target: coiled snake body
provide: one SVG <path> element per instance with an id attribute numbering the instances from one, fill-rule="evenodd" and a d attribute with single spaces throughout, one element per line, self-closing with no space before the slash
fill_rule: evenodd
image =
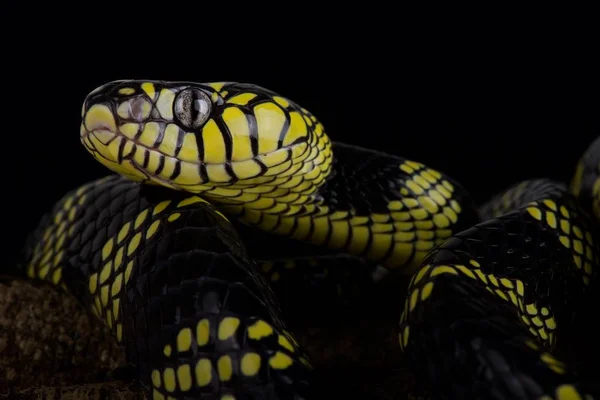
<path id="1" fill-rule="evenodd" d="M 316 396 L 309 359 L 283 323 L 279 305 L 289 292 L 309 297 L 318 281 L 322 295 L 341 290 L 339 276 L 329 271 L 353 265 L 353 273 L 344 280 L 378 282 L 389 270 L 413 274 L 399 331 L 399 341 L 419 378 L 429 385 L 432 396 L 458 398 L 575 398 L 573 393 L 587 394 L 571 373 L 548 353 L 556 341 L 556 328 L 566 320 L 595 279 L 599 253 L 596 228 L 586 211 L 598 210 L 598 149 L 591 148 L 578 169 L 572 191 L 583 201 L 579 202 L 560 183 L 535 179 L 510 189 L 478 212 L 467 191 L 457 181 L 421 163 L 328 140 L 322 125 L 309 111 L 269 90 L 248 84 L 139 81 L 114 81 L 91 92 L 83 104 L 81 134 L 82 145 L 100 162 L 118 174 L 83 185 L 60 200 L 27 241 L 24 272 L 30 277 L 49 281 L 78 296 L 111 329 L 154 398 L 287 398 L 302 399 Z M 277 237 L 293 244 L 309 243 L 316 253 L 298 260 L 274 248 Z M 236 227 L 248 230 L 242 239 Z M 355 259 L 366 260 L 356 269 Z"/>

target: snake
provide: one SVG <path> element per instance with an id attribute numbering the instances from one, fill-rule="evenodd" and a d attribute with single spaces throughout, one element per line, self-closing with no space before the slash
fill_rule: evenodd
<path id="1" fill-rule="evenodd" d="M 85 150 L 113 173 L 70 190 L 44 215 L 25 243 L 20 272 L 29 279 L 42 280 L 73 295 L 108 327 L 135 369 L 137 378 L 153 399 L 318 399 L 322 385 L 308 355 L 289 328 L 287 320 L 312 299 L 324 309 L 348 287 L 374 285 L 397 273 L 411 278 L 398 329 L 399 344 L 409 364 L 432 398 L 591 399 L 593 395 L 575 373 L 552 355 L 560 326 L 565 325 L 596 279 L 600 251 L 597 230 L 600 189 L 600 139 L 593 143 L 580 161 L 570 187 L 548 179 L 531 179 L 509 188 L 480 208 L 459 181 L 418 161 L 331 140 L 317 117 L 292 100 L 259 85 L 235 82 L 202 83 L 182 81 L 120 80 L 103 84 L 86 95 L 82 105 L 80 139 Z"/>

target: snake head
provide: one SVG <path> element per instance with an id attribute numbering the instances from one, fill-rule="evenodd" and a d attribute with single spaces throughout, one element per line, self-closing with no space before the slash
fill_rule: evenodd
<path id="1" fill-rule="evenodd" d="M 108 83 L 92 91 L 85 99 L 82 111 L 81 140 L 87 150 L 99 161 L 112 170 L 133 179 L 197 193 L 210 191 L 214 193 L 217 187 L 256 187 L 294 176 L 309 178 L 318 176 L 329 167 L 328 151 L 321 151 L 331 145 L 322 127 L 313 115 L 293 102 L 269 90 L 255 85 L 230 82 L 207 83 L 121 80 Z"/>

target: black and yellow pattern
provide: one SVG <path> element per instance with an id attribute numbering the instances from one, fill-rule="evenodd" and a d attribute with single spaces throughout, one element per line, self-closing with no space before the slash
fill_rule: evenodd
<path id="1" fill-rule="evenodd" d="M 480 219 L 483 221 L 498 217 L 515 209 L 523 205 L 536 200 L 539 198 L 540 193 L 544 193 L 548 197 L 561 196 L 565 189 L 564 185 L 559 184 L 555 181 L 545 178 L 533 179 L 524 180 L 514 185 L 494 196 L 479 208 Z"/>
<path id="2" fill-rule="evenodd" d="M 204 200 L 196 196 L 139 184 L 115 175 L 82 186 L 59 201 L 29 240 L 34 246 L 26 251 L 29 262 L 25 271 L 30 278 L 42 279 L 65 288 L 84 300 L 95 314 L 104 321 L 127 352 L 128 360 L 136 366 L 141 380 L 149 389 L 154 399 L 193 398 L 209 397 L 223 399 L 248 398 L 280 398 L 299 399 L 309 397 L 311 368 L 306 357 L 281 320 L 277 301 L 251 261 L 227 219 Z"/>
<path id="3" fill-rule="evenodd" d="M 236 83 L 212 83 L 120 81 L 107 84 L 90 94 L 84 104 L 81 138 L 86 148 L 104 165 L 133 179 L 196 193 L 215 204 L 228 215 L 270 233 L 361 257 L 389 269 L 402 268 L 409 271 L 418 265 L 426 253 L 456 232 L 476 222 L 476 214 L 466 191 L 449 177 L 420 163 L 361 148 L 330 142 L 322 125 L 311 113 L 290 100 L 258 86 Z"/>
<path id="4" fill-rule="evenodd" d="M 411 363 L 436 394 L 452 394 L 457 398 L 491 398 L 588 399 L 590 394 L 577 380 L 577 376 L 551 355 L 561 324 L 571 323 L 574 307 L 583 301 L 592 281 L 597 277 L 600 258 L 597 228 L 562 184 L 543 179 L 523 182 L 513 187 L 486 206 L 487 212 L 500 214 L 454 236 L 429 255 L 412 279 L 400 325 L 399 342 Z M 463 366 L 458 370 L 450 366 L 458 361 Z"/>
<path id="5" fill-rule="evenodd" d="M 315 284 L 324 289 L 317 299 L 326 299 L 328 294 L 356 290 L 365 294 L 364 282 L 373 283 L 393 269 L 413 274 L 401 323 L 398 341 L 418 374 L 439 397 L 470 398 L 591 399 L 575 374 L 551 355 L 559 331 L 596 278 L 600 260 L 597 228 L 563 185 L 547 180 L 530 180 L 512 188 L 477 211 L 466 190 L 451 177 L 418 162 L 329 140 L 321 123 L 308 110 L 271 91 L 253 85 L 229 82 L 206 83 L 145 81 L 115 81 L 98 88 L 84 100 L 80 141 L 99 162 L 127 178 L 108 177 L 66 195 L 32 237 L 26 273 L 64 287 L 83 299 L 113 331 L 155 398 L 312 398 L 309 361 L 283 325 L 271 288 L 299 299 Z M 598 151 L 592 149 L 583 158 L 570 190 L 593 210 L 597 208 Z M 278 243 L 263 236 L 247 252 L 239 239 L 236 220 L 252 231 L 311 246 L 308 257 L 270 252 Z"/>

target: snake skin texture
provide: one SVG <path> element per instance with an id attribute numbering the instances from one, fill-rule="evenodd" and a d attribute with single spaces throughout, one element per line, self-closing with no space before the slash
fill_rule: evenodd
<path id="1" fill-rule="evenodd" d="M 495 218 L 521 207 L 525 204 L 537 200 L 541 193 L 550 198 L 562 195 L 565 189 L 564 185 L 560 184 L 550 179 L 545 178 L 533 179 L 524 180 L 508 188 L 497 194 L 479 208 L 480 221 L 484 221 Z"/>
<path id="2" fill-rule="evenodd" d="M 415 161 L 341 143 L 332 143 L 320 122 L 305 108 L 267 89 L 254 85 L 229 82 L 202 83 L 146 81 L 115 81 L 97 88 L 84 100 L 81 137 L 84 147 L 103 165 L 134 180 L 147 182 L 197 194 L 214 204 L 227 215 L 247 225 L 272 234 L 359 257 L 390 270 L 402 270 L 409 273 L 417 267 L 428 251 L 455 233 L 476 222 L 477 216 L 469 194 L 459 183 L 441 172 Z M 192 97 L 197 110 L 189 106 Z"/>
<path id="3" fill-rule="evenodd" d="M 227 220 L 209 204 L 196 196 L 136 183 L 115 175 L 82 186 L 66 194 L 43 220 L 29 239 L 25 254 L 27 262 L 24 274 L 33 279 L 42 279 L 73 293 L 99 318 L 105 322 L 126 352 L 128 361 L 137 367 L 139 378 L 155 399 L 192 398 L 241 399 L 304 399 L 310 397 L 311 368 L 306 357 L 281 320 L 277 300 L 246 254 L 243 245 Z"/>
<path id="4" fill-rule="evenodd" d="M 411 282 L 400 326 L 399 341 L 410 363 L 435 398 L 470 399 L 591 399 L 591 389 L 579 382 L 576 374 L 551 354 L 555 346 L 560 327 L 570 323 L 577 307 L 585 298 L 597 277 L 600 254 L 597 227 L 562 183 L 541 179 L 523 182 L 511 188 L 484 207 L 484 213 L 500 214 L 457 234 L 427 256 Z"/>
<path id="5" fill-rule="evenodd" d="M 307 357 L 286 328 L 275 293 L 296 313 L 301 309 L 290 302 L 314 294 L 315 305 L 339 299 L 341 293 L 361 296 L 388 272 L 413 274 L 400 324 L 399 343 L 416 374 L 435 399 L 591 399 L 592 393 L 573 370 L 552 356 L 561 327 L 568 323 L 596 280 L 600 254 L 596 221 L 590 218 L 598 203 L 598 141 L 581 159 L 569 194 L 564 184 L 545 179 L 526 181 L 497 196 L 478 211 L 466 189 L 449 176 L 419 162 L 330 140 L 316 116 L 291 100 L 256 85 L 230 82 L 199 83 L 127 80 L 111 82 L 92 91 L 83 102 L 80 138 L 86 150 L 98 161 L 119 175 L 86 185 L 63 198 L 30 239 L 26 274 L 31 278 L 44 279 L 76 295 L 110 327 L 154 398 L 211 398 L 231 400 L 245 398 L 307 399 L 319 395 Z"/>

